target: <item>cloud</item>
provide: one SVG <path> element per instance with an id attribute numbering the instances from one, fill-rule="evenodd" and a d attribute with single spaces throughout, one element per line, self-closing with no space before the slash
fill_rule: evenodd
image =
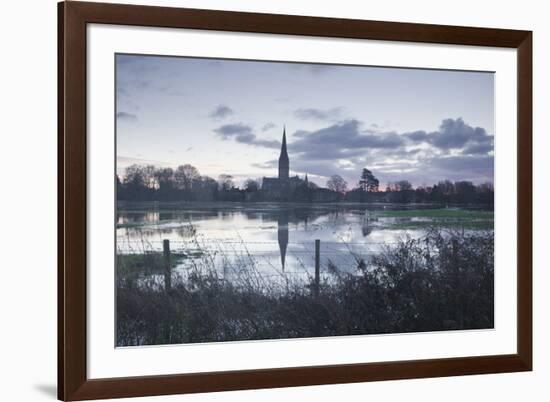
<path id="1" fill-rule="evenodd" d="M 314 108 L 299 108 L 294 111 L 294 116 L 302 120 L 333 120 L 338 119 L 341 113 L 341 108 L 337 108 L 325 109 L 326 110 Z"/>
<path id="2" fill-rule="evenodd" d="M 216 133 L 224 140 L 233 139 L 238 142 L 255 146 L 271 148 L 279 148 L 281 144 L 280 141 L 260 139 L 254 134 L 250 126 L 240 123 L 236 123 L 234 124 L 229 124 L 223 125 L 213 130 Z"/>
<path id="3" fill-rule="evenodd" d="M 400 147 L 404 144 L 404 139 L 396 133 L 375 133 L 371 131 L 360 131 L 361 123 L 357 120 L 348 120 L 312 132 L 300 131 L 293 136 L 299 139 L 289 144 L 289 149 L 293 152 L 298 154 L 297 157 L 303 160 L 347 158 L 363 154 L 372 149 L 395 149 Z"/>
<path id="4" fill-rule="evenodd" d="M 486 153 L 493 149 L 493 136 L 488 135 L 485 129 L 480 127 L 473 127 L 465 123 L 462 118 L 454 119 L 450 118 L 442 121 L 438 131 L 431 132 L 429 133 L 421 130 L 404 134 L 411 141 L 417 143 L 427 143 L 441 150 L 449 151 L 448 150 L 464 148 L 465 146 L 469 146 L 472 152 L 468 153 Z"/>
<path id="5" fill-rule="evenodd" d="M 137 122 L 138 118 L 137 115 L 130 113 L 122 111 L 117 113 L 117 120 L 129 122 Z"/>
<path id="6" fill-rule="evenodd" d="M 414 142 L 422 142 L 427 141 L 429 137 L 427 133 L 425 131 L 419 130 L 420 131 L 416 131 L 409 133 L 404 134 L 404 136 Z"/>
<path id="7" fill-rule="evenodd" d="M 494 150 L 494 146 L 492 142 L 488 143 L 478 143 L 472 144 L 467 147 L 463 149 L 462 154 L 469 155 L 486 154 Z"/>
<path id="8" fill-rule="evenodd" d="M 229 107 L 225 105 L 218 105 L 209 115 L 209 117 L 215 120 L 221 120 L 235 113 L 234 112 L 230 107 Z"/>
<path id="9" fill-rule="evenodd" d="M 444 119 L 437 131 L 429 132 L 422 130 L 404 133 L 385 132 L 364 124 L 358 120 L 352 119 L 334 123 L 320 129 L 311 131 L 299 130 L 290 135 L 288 145 L 291 171 L 301 174 L 308 173 L 321 178 L 326 178 L 333 174 L 341 174 L 350 184 L 357 182 L 361 169 L 367 165 L 383 183 L 404 179 L 411 181 L 415 185 L 435 183 L 440 180 L 468 180 L 476 182 L 489 181 L 493 180 L 494 164 L 493 147 L 494 137 L 490 135 L 482 128 L 470 126 L 461 119 Z M 259 146 L 264 146 L 262 141 L 258 140 L 251 127 L 240 123 L 220 127 L 216 132 L 225 139 L 233 139 L 239 142 Z M 262 163 L 255 163 L 254 167 L 273 171 L 277 166 L 277 159 L 272 159 Z M 268 147 L 278 149 L 280 145 L 277 141 L 270 141 Z M 272 157 L 278 156 L 276 151 Z"/>
<path id="10" fill-rule="evenodd" d="M 228 139 L 233 138 L 237 139 L 240 143 L 244 141 L 239 141 L 239 138 L 247 139 L 253 136 L 251 127 L 247 125 L 240 123 L 236 123 L 234 124 L 229 124 L 223 125 L 216 129 L 214 131 L 224 139 Z"/>
<path id="11" fill-rule="evenodd" d="M 434 167 L 441 168 L 445 170 L 460 171 L 468 170 L 475 171 L 493 170 L 494 166 L 494 157 L 486 155 L 480 156 L 468 156 L 460 155 L 458 156 L 454 156 L 434 158 L 429 161 L 429 164 Z"/>

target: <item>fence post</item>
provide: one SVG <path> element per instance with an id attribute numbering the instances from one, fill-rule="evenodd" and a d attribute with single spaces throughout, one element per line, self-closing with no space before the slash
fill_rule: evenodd
<path id="1" fill-rule="evenodd" d="M 163 246 L 164 268 L 164 272 L 165 290 L 168 291 L 171 289 L 171 272 L 170 243 L 169 239 L 164 239 L 163 242 Z"/>
<path id="2" fill-rule="evenodd" d="M 315 243 L 315 275 L 314 292 L 315 296 L 319 296 L 320 275 L 320 240 L 316 238 Z"/>

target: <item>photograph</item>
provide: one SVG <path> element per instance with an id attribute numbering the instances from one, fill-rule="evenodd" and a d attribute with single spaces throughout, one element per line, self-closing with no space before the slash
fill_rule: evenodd
<path id="1" fill-rule="evenodd" d="M 494 329 L 494 72 L 403 68 L 387 66 L 343 65 L 130 54 L 115 54 L 116 190 L 116 347 L 133 346 L 487 329 Z"/>
<path id="2" fill-rule="evenodd" d="M 384 402 L 547 401 L 550 373 L 550 301 L 547 247 L 550 189 L 544 182 L 550 167 L 550 120 L 545 113 L 550 103 L 550 26 L 543 2 L 462 2 L 456 8 L 435 0 L 379 2 L 338 1 L 164 0 L 32 0 L 4 2 L 2 95 L 6 100 L 2 120 L 2 229 L 3 261 L 1 367 L 4 374 L 0 399 L 11 402 L 138 400 L 192 402 L 319 402 L 380 400 Z"/>

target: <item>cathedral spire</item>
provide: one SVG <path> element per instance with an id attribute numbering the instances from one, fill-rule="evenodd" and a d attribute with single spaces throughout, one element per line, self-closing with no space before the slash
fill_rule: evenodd
<path id="1" fill-rule="evenodd" d="M 286 133 L 286 127 L 284 127 L 283 134 L 282 142 L 281 151 L 280 157 L 285 157 L 287 160 L 288 158 L 287 150 Z"/>
<path id="2" fill-rule="evenodd" d="M 279 180 L 288 180 L 289 176 L 289 159 L 287 151 L 286 132 L 286 127 L 285 125 L 283 132 L 282 144 L 281 149 L 279 160 Z"/>

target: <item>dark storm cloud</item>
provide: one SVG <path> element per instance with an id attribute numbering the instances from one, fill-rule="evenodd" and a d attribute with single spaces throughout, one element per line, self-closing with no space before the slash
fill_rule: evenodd
<path id="1" fill-rule="evenodd" d="M 220 120 L 225 118 L 235 113 L 234 112 L 234 111 L 229 107 L 225 105 L 218 105 L 209 115 L 209 117 L 215 120 Z"/>
<path id="2" fill-rule="evenodd" d="M 117 120 L 129 122 L 136 122 L 138 119 L 136 115 L 131 113 L 121 111 L 117 113 Z"/>
<path id="3" fill-rule="evenodd" d="M 289 149 L 293 152 L 298 154 L 297 157 L 302 160 L 342 158 L 347 158 L 362 154 L 371 149 L 395 149 L 401 147 L 405 140 L 395 133 L 375 133 L 371 131 L 360 131 L 360 122 L 356 120 L 348 120 L 312 132 L 302 131 L 295 133 L 294 137 L 299 139 L 289 144 Z"/>
<path id="4" fill-rule="evenodd" d="M 338 119 L 341 113 L 341 108 L 322 109 L 312 108 L 301 108 L 294 111 L 294 115 L 298 118 L 304 120 L 331 120 Z"/>
<path id="5" fill-rule="evenodd" d="M 233 139 L 240 143 L 269 148 L 280 148 L 280 141 L 258 139 L 250 126 L 240 123 L 236 123 L 234 124 L 226 124 L 214 129 L 214 132 L 218 134 L 223 140 Z"/>
<path id="6" fill-rule="evenodd" d="M 478 127 L 473 127 L 465 123 L 462 118 L 454 119 L 444 119 L 438 130 L 430 133 L 421 130 L 404 134 L 405 137 L 415 143 L 427 143 L 441 150 L 461 149 L 467 146 L 474 151 L 469 153 L 486 153 L 493 149 L 493 137 L 489 135 L 484 128 Z M 484 148 L 485 152 L 481 152 Z"/>

